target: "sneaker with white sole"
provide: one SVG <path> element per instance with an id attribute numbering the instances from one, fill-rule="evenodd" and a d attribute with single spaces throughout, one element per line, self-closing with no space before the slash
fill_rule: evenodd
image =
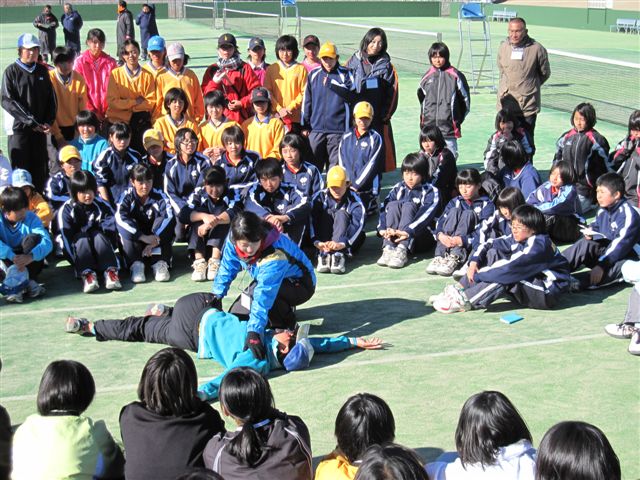
<path id="1" fill-rule="evenodd" d="M 390 256 L 388 263 L 388 267 L 394 269 L 398 269 L 402 268 L 406 265 L 408 258 L 408 254 L 407 249 L 403 246 L 397 246 Z"/>
<path id="2" fill-rule="evenodd" d="M 5 300 L 10 303 L 23 303 L 24 299 L 23 294 L 25 292 L 19 292 L 17 293 L 12 294 L 5 296 Z"/>
<path id="3" fill-rule="evenodd" d="M 446 291 L 445 293 L 444 291 L 437 294 L 431 295 L 428 298 L 427 303 L 430 305 L 432 305 L 441 298 L 444 298 L 446 295 Z"/>
<path id="4" fill-rule="evenodd" d="M 88 270 L 84 272 L 83 271 L 82 275 L 83 289 L 83 293 L 90 293 L 99 289 L 99 285 L 96 273 L 92 270 Z"/>
<path id="5" fill-rule="evenodd" d="M 633 355 L 640 355 L 640 330 L 636 329 L 631 338 L 631 340 L 628 348 L 628 352 Z"/>
<path id="6" fill-rule="evenodd" d="M 469 264 L 465 262 L 459 269 L 455 270 L 452 274 L 452 278 L 457 281 L 458 281 L 467 275 L 468 267 L 469 269 Z"/>
<path id="7" fill-rule="evenodd" d="M 345 273 L 346 269 L 346 262 L 344 254 L 340 253 L 341 252 L 336 252 L 331 255 L 331 265 L 330 269 L 331 273 L 336 274 L 341 274 Z"/>
<path id="8" fill-rule="evenodd" d="M 442 313 L 452 313 L 471 310 L 471 306 L 463 290 L 453 285 L 448 285 L 444 290 L 443 295 L 433 301 L 433 308 Z"/>
<path id="9" fill-rule="evenodd" d="M 331 258 L 329 254 L 321 254 L 323 253 L 319 254 L 318 255 L 316 270 L 319 273 L 329 273 L 331 270 L 330 262 L 331 264 Z"/>
<path id="10" fill-rule="evenodd" d="M 220 259 L 209 258 L 207 266 L 207 280 L 211 281 L 215 280 L 216 277 L 220 267 Z"/>
<path id="11" fill-rule="evenodd" d="M 87 319 L 78 317 L 68 316 L 65 325 L 65 331 L 68 333 L 74 333 L 79 334 L 85 336 L 91 336 L 93 335 L 90 329 L 90 323 Z"/>
<path id="12" fill-rule="evenodd" d="M 118 290 L 122 288 L 121 282 L 120 281 L 118 272 L 116 268 L 108 268 L 104 273 L 105 288 L 108 290 Z"/>
<path id="13" fill-rule="evenodd" d="M 632 338 L 633 333 L 637 330 L 635 326 L 631 324 L 627 323 L 621 323 L 617 324 L 609 324 L 604 327 L 605 332 L 609 335 L 614 338 L 621 339 L 628 339 Z"/>
<path id="14" fill-rule="evenodd" d="M 27 292 L 29 297 L 32 298 L 36 298 L 45 294 L 47 292 L 46 291 L 45 287 L 34 280 L 30 278 L 27 288 Z"/>
<path id="15" fill-rule="evenodd" d="M 395 250 L 394 246 L 389 245 L 385 245 L 382 250 L 382 254 L 381 255 L 378 259 L 376 263 L 380 266 L 388 266 L 391 258 Z"/>
<path id="16" fill-rule="evenodd" d="M 440 256 L 436 256 L 430 263 L 427 267 L 426 269 L 426 273 L 429 274 L 436 274 L 440 267 L 444 259 L 444 258 Z"/>
<path id="17" fill-rule="evenodd" d="M 204 258 L 200 258 L 195 260 L 192 265 L 193 271 L 191 276 L 191 280 L 197 282 L 201 282 L 207 280 L 207 262 Z"/>
<path id="18" fill-rule="evenodd" d="M 447 254 L 444 258 L 436 272 L 438 275 L 447 277 L 451 276 L 458 267 L 460 263 L 460 260 L 458 256 L 453 254 Z"/>
<path id="19" fill-rule="evenodd" d="M 170 280 L 170 274 L 169 270 L 168 265 L 165 261 L 161 260 L 152 265 L 152 270 L 154 274 L 155 281 L 162 282 L 166 282 Z"/>
<path id="20" fill-rule="evenodd" d="M 146 280 L 145 271 L 145 267 L 144 263 L 139 261 L 135 261 L 130 267 L 131 277 L 131 281 L 134 283 L 144 283 Z"/>

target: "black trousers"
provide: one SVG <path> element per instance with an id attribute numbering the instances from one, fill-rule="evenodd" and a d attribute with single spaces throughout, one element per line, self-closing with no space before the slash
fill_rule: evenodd
<path id="1" fill-rule="evenodd" d="M 30 172 L 32 176 L 32 180 L 36 191 L 43 192 L 45 184 L 48 179 L 49 173 L 47 143 L 47 139 L 46 134 L 27 129 L 15 131 L 8 139 L 9 156 L 11 160 L 11 165 L 14 170 L 18 168 L 24 169 Z"/>
<path id="2" fill-rule="evenodd" d="M 164 344 L 195 352 L 197 352 L 199 335 L 198 329 L 201 318 L 205 311 L 211 308 L 214 297 L 212 293 L 192 293 L 178 299 L 173 308 L 168 307 L 161 316 L 133 316 L 117 320 L 97 320 L 94 325 L 97 341 L 117 340 L 131 342 L 142 342 Z"/>

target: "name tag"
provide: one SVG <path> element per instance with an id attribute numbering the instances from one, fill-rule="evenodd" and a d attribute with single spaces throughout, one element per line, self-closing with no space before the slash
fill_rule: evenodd
<path id="1" fill-rule="evenodd" d="M 374 77 L 375 78 L 367 78 L 366 81 L 365 86 L 366 84 L 366 89 L 374 89 L 378 88 L 378 78 Z"/>
<path id="2" fill-rule="evenodd" d="M 511 58 L 511 60 L 523 60 L 524 50 L 525 49 L 519 48 L 517 49 L 512 49 Z"/>

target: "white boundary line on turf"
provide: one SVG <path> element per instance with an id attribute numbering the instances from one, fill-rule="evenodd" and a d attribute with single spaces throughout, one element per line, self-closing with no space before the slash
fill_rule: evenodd
<path id="1" fill-rule="evenodd" d="M 401 355 L 388 358 L 381 358 L 373 360 L 369 360 L 335 364 L 323 366 L 319 370 L 346 368 L 355 368 L 365 366 L 386 364 L 400 362 L 423 360 L 433 358 L 451 357 L 479 353 L 484 353 L 550 345 L 551 345 L 603 338 L 604 334 L 593 334 L 573 337 L 566 337 L 513 344 L 447 351 L 443 352 L 436 352 L 414 355 Z M 125 385 L 121 386 L 107 387 L 96 390 L 96 394 L 135 390 L 138 385 Z M 36 399 L 36 394 L 24 395 L 4 397 L 0 397 L 0 402 L 22 401 Z M 198 383 L 204 383 L 215 377 L 198 378 Z"/>
<path id="2" fill-rule="evenodd" d="M 174 304 L 177 298 L 173 299 L 168 299 L 160 300 L 112 304 L 105 305 L 62 308 L 54 308 L 38 310 L 29 310 L 29 312 L 19 311 L 8 312 L 4 311 L 0 311 L 0 319 L 9 317 L 22 316 L 28 313 L 30 315 L 39 315 L 53 313 L 68 313 L 72 311 L 85 311 L 120 308 L 123 307 L 132 307 L 144 305 L 151 303 L 157 303 Z M 416 278 L 375 282 L 371 282 L 359 284 L 351 284 L 348 288 L 354 288 L 385 285 L 409 283 L 421 281 L 429 277 L 416 277 Z M 346 288 L 343 284 L 331 286 L 317 287 L 316 292 L 340 289 Z"/>

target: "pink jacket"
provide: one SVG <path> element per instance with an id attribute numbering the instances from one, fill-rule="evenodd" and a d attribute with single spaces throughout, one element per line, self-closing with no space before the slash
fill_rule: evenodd
<path id="1" fill-rule="evenodd" d="M 87 104 L 87 108 L 95 113 L 101 121 L 105 118 L 107 107 L 107 89 L 111 71 L 117 67 L 116 60 L 103 51 L 95 62 L 89 51 L 87 50 L 77 57 L 74 64 L 74 70 L 81 74 L 84 78 L 87 86 L 87 93 L 88 97 Z"/>

